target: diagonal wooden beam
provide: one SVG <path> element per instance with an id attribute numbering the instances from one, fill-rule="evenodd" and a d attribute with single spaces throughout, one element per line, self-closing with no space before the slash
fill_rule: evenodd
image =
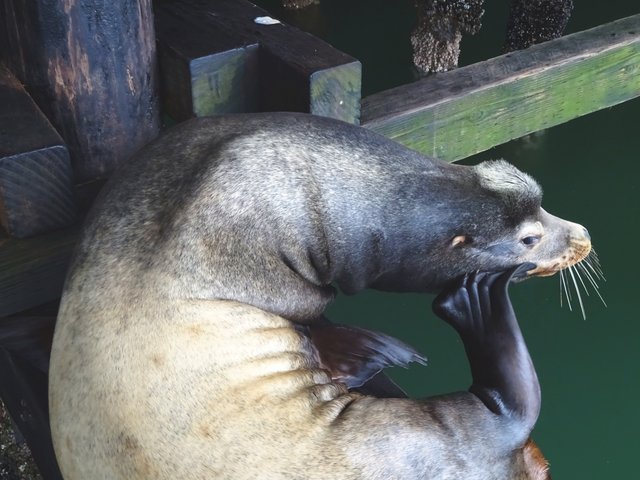
<path id="1" fill-rule="evenodd" d="M 419 81 L 375 94 L 363 99 L 361 124 L 418 151 L 444 160 L 455 161 L 533 132 L 566 122 L 574 118 L 615 105 L 640 95 L 640 14 L 584 31 L 448 72 L 433 75 Z"/>

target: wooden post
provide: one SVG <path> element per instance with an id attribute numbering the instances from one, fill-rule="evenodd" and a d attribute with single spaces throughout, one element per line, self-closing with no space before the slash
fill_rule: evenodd
<path id="1" fill-rule="evenodd" d="M 176 121 L 195 116 L 234 112 L 285 110 L 308 112 L 356 123 L 359 117 L 361 66 L 358 61 L 311 35 L 270 18 L 267 12 L 244 0 L 173 0 L 157 2 L 155 13 L 159 53 L 163 104 L 166 112 Z"/>
<path id="2" fill-rule="evenodd" d="M 69 154 L 60 137 L 17 80 L 4 66 L 0 65 L 0 223 L 11 236 L 21 238 L 67 226 L 76 220 L 76 212 L 72 190 L 72 175 Z"/>
<path id="3" fill-rule="evenodd" d="M 573 0 L 511 0 L 504 51 L 507 52 L 527 48 L 532 45 L 557 38 L 563 35 L 573 9 Z"/>
<path id="4" fill-rule="evenodd" d="M 91 0 L 59 0 L 45 1 L 4 0 L 0 5 L 0 17 L 4 24 L 0 34 L 3 38 L 2 56 L 64 139 L 69 147 L 77 182 L 106 176 L 132 153 L 157 135 L 159 126 L 156 93 L 155 52 L 151 0 L 115 0 L 96 3 Z"/>

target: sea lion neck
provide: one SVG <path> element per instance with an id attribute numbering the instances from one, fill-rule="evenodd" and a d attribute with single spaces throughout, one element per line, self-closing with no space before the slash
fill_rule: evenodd
<path id="1" fill-rule="evenodd" d="M 471 169 L 428 159 L 363 129 L 348 130 L 341 139 L 332 138 L 341 133 L 333 129 L 306 128 L 302 125 L 290 125 L 289 135 L 317 146 L 312 150 L 302 144 L 292 145 L 273 135 L 267 124 L 251 131 L 224 137 L 224 141 L 210 147 L 220 160 L 181 193 L 182 203 L 191 198 L 179 216 L 181 222 L 166 228 L 163 251 L 181 252 L 180 257 L 161 259 L 172 264 L 177 278 L 192 279 L 183 282 L 185 295 L 209 299 L 222 298 L 244 302 L 288 318 L 300 321 L 319 316 L 335 295 L 333 284 L 348 295 L 370 287 L 399 291 L 414 291 L 417 284 L 428 290 L 428 256 L 435 239 L 442 237 L 442 230 L 450 228 L 447 217 L 461 217 L 441 198 L 451 198 L 462 182 L 468 183 Z M 198 269 L 199 281 L 193 281 L 193 271 L 183 271 L 190 265 L 207 266 Z M 456 194 L 454 203 L 467 201 L 464 195 Z M 335 151 L 337 144 L 344 145 L 339 153 Z M 347 156 L 349 161 L 332 161 Z M 254 283 L 247 285 L 246 278 L 252 278 Z"/>
<path id="2" fill-rule="evenodd" d="M 406 163 L 401 167 L 390 163 L 382 168 L 386 171 L 376 173 L 377 183 L 371 189 L 375 194 L 367 198 L 349 198 L 346 202 L 340 197 L 326 198 L 328 214 L 325 221 L 331 261 L 331 278 L 344 293 L 352 294 L 368 288 L 400 292 L 421 292 L 434 290 L 433 263 L 431 258 L 450 231 L 454 231 L 461 216 L 453 213 L 456 201 L 465 202 L 464 194 L 450 195 L 451 191 L 459 189 L 467 173 L 464 167 L 425 163 L 423 158 L 418 158 L 415 164 Z M 437 199 L 442 197 L 459 198 L 446 205 Z M 373 184 L 376 180 L 364 178 L 361 183 Z"/>

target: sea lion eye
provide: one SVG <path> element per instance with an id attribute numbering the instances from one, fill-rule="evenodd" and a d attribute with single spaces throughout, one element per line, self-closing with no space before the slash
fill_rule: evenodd
<path id="1" fill-rule="evenodd" d="M 540 241 L 540 236 L 525 236 L 521 241 L 524 245 L 528 246 L 532 246 L 536 244 Z"/>

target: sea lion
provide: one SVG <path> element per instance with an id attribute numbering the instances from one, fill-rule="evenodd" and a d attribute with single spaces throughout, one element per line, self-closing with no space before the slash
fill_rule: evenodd
<path id="1" fill-rule="evenodd" d="M 470 271 L 502 271 L 528 261 L 538 265 L 529 274 L 548 275 L 587 256 L 591 245 L 585 228 L 552 216 L 541 209 L 541 189 L 533 179 L 503 161 L 486 162 L 474 167 L 446 164 L 407 149 L 368 130 L 329 119 L 300 114 L 255 114 L 192 119 L 169 130 L 117 173 L 103 191 L 84 228 L 65 285 L 52 349 L 50 379 L 50 406 L 53 443 L 66 480 L 155 478 L 261 479 L 517 478 L 504 473 L 523 463 L 523 447 L 537 415 L 535 399 L 515 397 L 524 404 L 498 412 L 495 402 L 467 392 L 422 400 L 368 397 L 349 390 L 321 357 L 325 346 L 308 331 L 327 324 L 321 315 L 338 288 L 351 294 L 368 287 L 393 291 L 437 292 Z M 499 399 L 515 380 L 511 371 L 495 388 Z M 393 361 L 395 346 L 386 351 L 384 336 L 376 350 Z M 528 388 L 534 381 L 526 363 L 518 363 Z M 486 362 L 507 362 L 512 352 L 497 353 Z M 400 362 L 417 358 L 411 351 Z M 364 380 L 358 369 L 351 376 Z"/>

